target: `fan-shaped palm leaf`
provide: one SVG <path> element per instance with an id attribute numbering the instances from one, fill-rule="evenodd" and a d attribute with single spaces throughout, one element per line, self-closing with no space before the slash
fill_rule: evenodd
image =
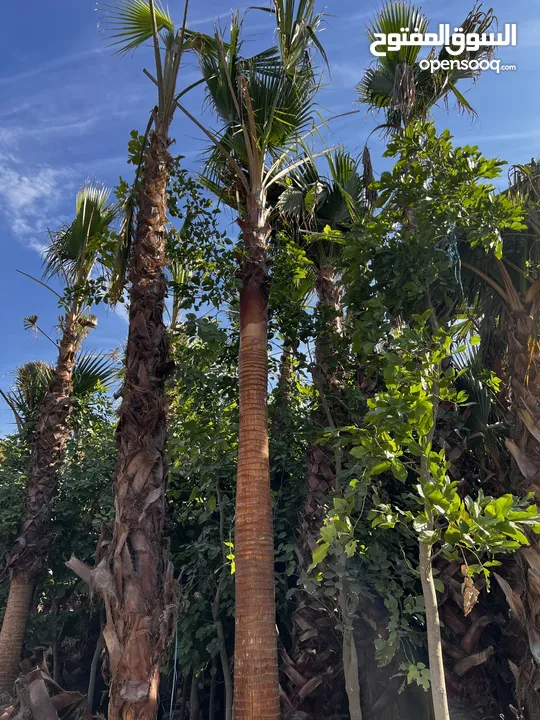
<path id="1" fill-rule="evenodd" d="M 153 14 L 151 5 L 144 0 L 121 0 L 115 4 L 98 3 L 98 8 L 104 12 L 106 25 L 111 29 L 108 35 L 113 41 L 112 45 L 120 46 L 116 53 L 121 54 L 134 50 L 154 37 L 154 21 L 152 16 L 154 13 L 156 28 L 158 33 L 164 30 L 170 33 L 174 32 L 174 24 L 167 10 L 158 2 L 154 3 Z"/>
<path id="2" fill-rule="evenodd" d="M 299 0 L 298 4 L 293 0 L 273 0 L 274 8 L 257 7 L 257 9 L 276 14 L 276 23 L 278 30 L 278 38 L 282 64 L 285 72 L 289 74 L 295 72 L 308 61 L 308 50 L 311 44 L 318 51 L 328 66 L 328 60 L 325 51 L 317 36 L 317 32 L 325 14 L 315 12 L 315 0 Z"/>
<path id="3" fill-rule="evenodd" d="M 305 246 L 309 255 L 317 265 L 323 264 L 331 257 L 339 253 L 338 236 L 325 233 L 327 227 L 334 231 L 346 231 L 360 215 L 366 211 L 365 191 L 362 177 L 359 170 L 359 160 L 342 150 L 327 155 L 329 177 L 321 176 L 315 163 L 309 156 L 304 165 L 291 173 L 288 177 L 283 191 L 276 203 L 276 209 L 285 221 L 293 224 L 292 230 L 297 241 Z"/>
<path id="4" fill-rule="evenodd" d="M 10 391 L 6 393 L 0 391 L 1 395 L 14 413 L 20 432 L 36 421 L 49 384 L 53 376 L 53 367 L 48 363 L 41 361 L 31 361 L 17 368 L 13 385 Z M 80 353 L 76 361 L 73 378 L 73 394 L 74 398 L 80 398 L 96 390 L 99 385 L 105 387 L 114 382 L 117 374 L 116 363 L 110 354 L 95 353 Z"/>
<path id="5" fill-rule="evenodd" d="M 100 246 L 117 212 L 117 207 L 113 204 L 107 204 L 110 192 L 101 185 L 86 183 L 76 196 L 76 211 L 75 220 L 67 227 L 55 232 L 50 233 L 50 243 L 45 253 L 44 279 L 60 274 L 72 286 L 87 279 L 95 262 Z"/>
<path id="6" fill-rule="evenodd" d="M 458 68 L 455 64 L 448 69 L 441 69 L 432 73 L 430 69 L 419 68 L 421 46 L 403 46 L 398 50 L 391 50 L 386 46 L 378 46 L 386 55 L 378 58 L 376 64 L 365 72 L 357 87 L 359 102 L 365 103 L 375 110 L 384 110 L 386 115 L 386 126 L 389 130 L 401 128 L 413 119 L 426 119 L 437 102 L 443 100 L 446 104 L 450 95 L 455 98 L 458 109 L 473 115 L 475 111 L 456 85 L 461 79 L 475 79 L 480 71 Z M 367 31 L 370 42 L 374 42 L 376 33 L 400 33 L 404 27 L 425 34 L 428 28 L 428 19 L 420 10 L 407 2 L 391 0 L 381 10 Z M 461 25 L 465 33 L 486 33 L 496 21 L 492 10 L 484 11 L 476 4 Z M 482 47 L 476 51 L 466 50 L 459 56 L 459 60 L 481 60 L 491 57 L 493 49 Z M 436 56 L 434 48 L 429 55 L 429 59 L 450 60 L 458 59 L 450 55 L 444 46 Z"/>
<path id="7" fill-rule="evenodd" d="M 81 352 L 77 358 L 74 370 L 73 379 L 74 397 L 81 397 L 96 390 L 99 386 L 104 387 L 109 387 L 113 385 L 118 376 L 118 367 L 114 356 L 109 353 L 99 353 Z"/>

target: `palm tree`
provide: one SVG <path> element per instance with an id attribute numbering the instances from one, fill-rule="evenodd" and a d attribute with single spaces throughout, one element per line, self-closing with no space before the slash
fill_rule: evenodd
<path id="1" fill-rule="evenodd" d="M 279 717 L 279 703 L 274 586 L 274 552 L 268 452 L 268 421 L 267 398 L 268 373 L 267 320 L 268 299 L 267 248 L 271 230 L 269 192 L 291 169 L 285 165 L 295 144 L 312 123 L 313 98 L 318 84 L 307 51 L 321 18 L 313 12 L 313 1 L 296 3 L 292 0 L 276 0 L 274 8 L 280 45 L 250 58 L 242 57 L 240 36 L 243 23 L 238 14 L 233 16 L 229 42 L 216 32 L 213 52 L 200 53 L 200 66 L 205 81 L 208 102 L 222 125 L 222 130 L 215 136 L 182 107 L 212 142 L 203 177 L 206 186 L 237 212 L 243 240 L 243 254 L 241 259 L 239 380 L 240 384 L 240 414 L 235 535 L 236 619 L 235 650 L 234 713 L 237 720 Z"/>
<path id="2" fill-rule="evenodd" d="M 454 68 L 446 70 L 441 69 L 433 73 L 429 69 L 420 69 L 421 46 L 404 46 L 397 51 L 382 47 L 386 55 L 378 58 L 374 66 L 366 70 L 357 88 L 359 102 L 368 104 L 375 111 L 383 111 L 385 115 L 384 127 L 390 131 L 402 129 L 415 120 L 426 120 L 434 108 L 442 99 L 447 106 L 449 96 L 453 96 L 459 110 L 474 115 L 475 111 L 457 87 L 458 82 L 465 79 L 476 79 L 480 72 Z M 423 34 L 427 32 L 429 20 L 419 9 L 409 3 L 398 0 L 390 0 L 383 7 L 367 30 L 368 39 L 372 42 L 376 33 L 399 33 L 402 28 L 416 29 Z M 461 25 L 464 33 L 486 33 L 496 21 L 492 9 L 485 12 L 476 4 Z M 453 59 L 482 61 L 491 57 L 492 50 L 483 46 L 475 51 L 466 51 L 458 57 L 450 56 L 444 46 L 436 56 L 434 49 L 427 58 L 441 61 Z"/>
<path id="3" fill-rule="evenodd" d="M 302 245 L 313 264 L 317 302 L 316 315 L 315 360 L 312 371 L 317 400 L 313 415 L 314 425 L 320 428 L 340 425 L 347 421 L 342 412 L 345 380 L 343 369 L 343 311 L 338 267 L 342 236 L 369 207 L 364 181 L 359 169 L 359 161 L 340 149 L 328 157 L 329 177 L 322 176 L 312 160 L 291 173 L 276 206 L 298 243 Z M 295 673 L 290 673 L 294 691 L 292 702 L 305 710 L 321 711 L 330 685 L 335 688 L 335 680 L 341 668 L 341 650 L 336 626 L 340 608 L 329 598 L 303 592 L 300 596 L 293 618 L 293 644 L 290 658 L 286 658 L 285 673 L 293 665 Z M 300 532 L 296 549 L 301 577 L 307 573 L 326 513 L 330 494 L 339 488 L 335 458 L 328 456 L 320 445 L 313 443 L 308 448 L 307 471 L 307 495 L 300 523 Z M 306 687 L 313 689 L 308 693 L 304 692 Z"/>
<path id="4" fill-rule="evenodd" d="M 125 374 L 117 435 L 117 456 L 114 484 L 116 518 L 112 540 L 94 572 L 75 558 L 70 559 L 70 568 L 98 587 L 105 599 L 106 623 L 104 634 L 111 670 L 108 718 L 155 718 L 159 705 L 159 678 L 162 657 L 169 635 L 176 593 L 164 530 L 167 475 L 166 448 L 166 378 L 170 368 L 167 330 L 164 323 L 164 304 L 167 286 L 166 263 L 167 188 L 171 164 L 169 131 L 177 105 L 176 88 L 183 52 L 187 44 L 186 23 L 189 0 L 184 5 L 182 26 L 176 28 L 167 10 L 154 0 L 119 0 L 114 5 L 101 5 L 110 28 L 110 37 L 120 53 L 129 52 L 150 41 L 154 48 L 155 74 L 145 71 L 157 88 L 157 103 L 152 114 L 137 190 L 137 222 L 133 223 L 130 216 L 126 224 L 128 235 L 134 227 L 132 248 L 130 236 L 121 244 L 125 251 L 122 266 L 127 267 L 126 254 L 130 254 L 130 284 L 129 328 L 125 359 Z"/>
<path id="5" fill-rule="evenodd" d="M 41 407 L 48 387 L 53 377 L 54 367 L 43 361 L 30 361 L 16 369 L 14 383 L 12 389 L 6 393 L 0 390 L 0 394 L 12 412 L 17 426 L 18 435 L 24 440 L 31 441 L 39 416 Z M 105 385 L 111 381 L 115 374 L 113 367 L 113 355 L 107 354 L 83 352 L 77 356 L 73 372 L 73 397 L 74 401 L 93 391 L 99 384 Z"/>
<path id="6" fill-rule="evenodd" d="M 43 365 L 28 368 L 20 379 L 26 385 L 21 398 L 26 394 L 29 402 L 28 412 L 36 413 L 39 405 L 37 425 L 32 438 L 32 454 L 27 475 L 25 516 L 16 545 L 8 562 L 11 580 L 8 600 L 0 637 L 0 691 L 11 693 L 16 676 L 28 616 L 37 578 L 44 569 L 50 540 L 47 530 L 55 499 L 58 473 L 64 461 L 66 445 L 70 432 L 69 421 L 73 406 L 73 377 L 76 354 L 88 329 L 95 326 L 95 319 L 87 315 L 88 307 L 85 298 L 85 287 L 96 261 L 100 245 L 114 217 L 114 207 L 107 204 L 108 191 L 98 186 L 86 185 L 77 194 L 75 219 L 70 226 L 51 234 L 51 241 L 45 256 L 45 277 L 59 276 L 64 280 L 69 304 L 60 322 L 61 337 L 58 346 L 58 358 L 45 392 L 43 388 L 47 373 Z"/>
<path id="7" fill-rule="evenodd" d="M 534 160 L 528 164 L 514 167 L 510 187 L 506 193 L 522 202 L 525 212 L 525 229 L 503 233 L 503 250 L 501 258 L 487 263 L 485 254 L 460 248 L 464 287 L 469 306 L 476 318 L 482 340 L 480 350 L 483 363 L 505 381 L 502 400 L 503 418 L 510 432 L 504 443 L 516 464 L 510 473 L 511 489 L 514 493 L 532 492 L 540 501 L 540 414 L 538 409 L 540 393 L 540 338 L 538 328 L 540 313 L 540 278 L 538 274 L 540 227 L 540 164 Z M 518 551 L 524 569 L 514 566 L 508 579 L 522 588 L 520 594 L 502 577 L 497 578 L 507 598 L 512 613 L 522 625 L 524 640 L 518 656 L 512 658 L 515 668 L 516 696 L 524 705 L 527 717 L 536 717 L 540 711 L 536 688 L 540 680 L 540 573 L 540 544 L 533 536 L 530 546 Z"/>

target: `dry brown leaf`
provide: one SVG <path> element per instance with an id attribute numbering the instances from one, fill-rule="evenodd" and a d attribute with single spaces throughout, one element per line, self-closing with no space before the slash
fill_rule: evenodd
<path id="1" fill-rule="evenodd" d="M 461 590 L 463 598 L 463 608 L 464 616 L 468 616 L 472 611 L 475 605 L 478 603 L 479 591 L 475 586 L 473 581 L 467 574 L 467 566 L 463 565 L 461 569 L 464 576 L 464 581 L 461 586 Z"/>
<path id="2" fill-rule="evenodd" d="M 494 652 L 492 645 L 486 649 L 480 652 L 470 656 L 456 663 L 453 669 L 454 674 L 460 677 L 466 673 L 471 669 L 486 662 Z"/>
<path id="3" fill-rule="evenodd" d="M 312 692 L 322 683 L 322 679 L 319 675 L 310 680 L 302 687 L 298 693 L 298 698 L 302 700 L 306 697 Z"/>
<path id="4" fill-rule="evenodd" d="M 493 574 L 504 593 L 509 606 L 514 615 L 521 620 L 525 620 L 525 611 L 522 600 L 519 596 L 511 587 L 507 581 L 496 573 Z"/>

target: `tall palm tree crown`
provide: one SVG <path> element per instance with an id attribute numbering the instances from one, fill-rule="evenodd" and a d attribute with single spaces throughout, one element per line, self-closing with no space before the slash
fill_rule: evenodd
<path id="1" fill-rule="evenodd" d="M 385 125 L 390 131 L 407 126 L 413 119 L 426 119 L 436 104 L 442 100 L 447 104 L 450 96 L 454 98 L 459 110 L 474 115 L 475 111 L 457 86 L 460 80 L 477 79 L 479 70 L 460 69 L 454 66 L 447 70 L 441 69 L 434 72 L 420 67 L 422 47 L 408 45 L 392 51 L 386 45 L 380 48 L 386 55 L 378 58 L 373 66 L 367 70 L 357 87 L 359 102 L 367 104 L 375 111 L 384 111 Z M 368 39 L 373 42 L 377 33 L 400 33 L 404 27 L 424 34 L 428 31 L 429 20 L 421 10 L 408 2 L 392 0 L 385 4 L 367 30 Z M 496 21 L 492 10 L 483 13 L 480 5 L 476 4 L 461 25 L 464 33 L 486 33 Z M 475 51 L 465 50 L 460 56 L 452 56 L 444 46 L 437 54 L 433 48 L 427 58 L 433 60 L 483 60 L 492 57 L 492 48 L 482 47 Z"/>

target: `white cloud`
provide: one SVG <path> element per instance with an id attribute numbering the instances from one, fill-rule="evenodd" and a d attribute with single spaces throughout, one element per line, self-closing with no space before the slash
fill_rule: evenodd
<path id="1" fill-rule="evenodd" d="M 82 59 L 91 56 L 97 55 L 105 51 L 108 48 L 104 45 L 70 55 L 66 55 L 51 61 L 40 64 L 16 74 L 0 77 L 0 86 L 10 85 L 15 84 L 43 73 L 72 65 Z"/>
<path id="2" fill-rule="evenodd" d="M 190 19 L 188 23 L 190 27 L 202 25 L 216 22 L 218 20 L 231 17 L 231 11 L 228 12 L 225 12 L 214 16 L 210 16 L 202 18 L 191 20 Z"/>
<path id="3" fill-rule="evenodd" d="M 455 138 L 456 143 L 479 143 L 512 141 L 540 138 L 540 130 L 534 130 L 512 133 L 506 133 L 487 135 L 460 137 Z"/>
<path id="4" fill-rule="evenodd" d="M 114 314 L 127 324 L 129 324 L 129 310 L 124 303 L 118 303 L 114 308 Z"/>
<path id="5" fill-rule="evenodd" d="M 364 73 L 364 69 L 362 67 L 353 65 L 348 63 L 342 63 L 336 62 L 331 65 L 331 76 L 330 87 L 336 87 L 354 89 L 361 79 Z"/>
<path id="6" fill-rule="evenodd" d="M 25 166 L 24 171 L 11 155 L 0 155 L 0 205 L 2 214 L 13 235 L 28 247 L 41 254 L 44 250 L 48 228 L 54 228 L 62 224 L 65 219 L 62 213 L 62 204 L 73 191 L 72 172 L 69 168 L 55 168 L 48 166 L 38 166 L 30 170 Z"/>

